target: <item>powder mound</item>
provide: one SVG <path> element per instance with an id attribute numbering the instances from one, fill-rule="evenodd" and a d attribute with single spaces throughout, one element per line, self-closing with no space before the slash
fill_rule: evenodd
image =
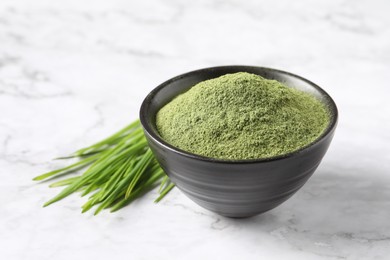
<path id="1" fill-rule="evenodd" d="M 238 160 L 267 158 L 285 154 L 298 150 L 316 140 L 323 132 L 329 123 L 329 114 L 327 108 L 313 96 L 304 92 L 288 87 L 277 81 L 266 79 L 254 74 L 240 72 L 232 74 L 227 74 L 217 78 L 198 83 L 186 92 L 176 97 L 159 111 L 156 116 L 156 126 L 161 137 L 170 144 L 183 150 L 196 154 L 212 158 Z"/>

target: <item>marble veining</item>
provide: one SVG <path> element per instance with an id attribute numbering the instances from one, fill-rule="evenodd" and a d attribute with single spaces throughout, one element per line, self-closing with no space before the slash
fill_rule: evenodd
<path id="1" fill-rule="evenodd" d="M 175 0 L 129 1 L 123 0 L 53 1 L 1 0 L 0 5 L 0 174 L 0 256 L 4 259 L 166 259 L 388 259 L 390 251 L 390 106 L 389 100 L 390 64 L 390 5 L 388 1 L 345 0 L 317 1 L 257 1 L 221 0 L 184 2 Z M 152 203 L 158 192 L 153 191 L 115 214 L 104 212 L 97 217 L 81 213 L 80 207 L 85 200 L 75 195 L 45 209 L 41 205 L 60 190 L 30 181 L 35 175 L 65 165 L 65 162 L 51 160 L 102 138 L 137 118 L 139 106 L 148 92 L 167 79 L 193 69 L 228 64 L 242 64 L 273 67 L 293 72 L 308 78 L 321 86 L 335 99 L 340 111 L 340 120 L 333 143 L 318 170 L 299 192 L 278 208 L 257 217 L 246 219 L 228 219 L 202 209 L 175 189 L 159 204 Z"/>

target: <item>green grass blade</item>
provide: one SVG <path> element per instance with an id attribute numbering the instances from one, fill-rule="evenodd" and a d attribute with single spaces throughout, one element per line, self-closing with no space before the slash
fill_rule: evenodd
<path id="1" fill-rule="evenodd" d="M 73 177 L 58 181 L 53 183 L 48 186 L 52 188 L 54 187 L 57 187 L 69 185 L 75 181 L 80 179 L 81 177 L 79 176 L 75 176 L 77 177 Z"/>
<path id="2" fill-rule="evenodd" d="M 137 183 L 141 176 L 145 171 L 149 164 L 152 160 L 153 158 L 153 154 L 150 149 L 148 149 L 144 156 L 143 160 L 142 160 L 138 163 L 142 166 L 140 166 L 138 171 L 134 176 L 128 187 L 125 197 L 126 198 L 130 196 L 131 192 Z"/>
<path id="3" fill-rule="evenodd" d="M 123 199 L 119 201 L 110 208 L 110 212 L 114 212 L 122 208 L 127 205 L 132 201 L 143 193 L 153 188 L 157 181 L 162 178 L 165 174 L 162 170 L 160 170 L 146 181 L 143 185 L 135 189 L 130 195 L 127 199 Z"/>
<path id="4" fill-rule="evenodd" d="M 175 185 L 176 184 L 172 183 L 170 184 L 161 192 L 159 196 L 154 202 L 157 203 L 163 199 L 175 186 Z"/>
<path id="5" fill-rule="evenodd" d="M 97 154 L 96 156 L 92 156 L 77 162 L 68 166 L 61 168 L 57 170 L 51 171 L 41 175 L 37 176 L 33 178 L 34 181 L 38 181 L 46 179 L 55 175 L 60 174 L 67 172 L 72 172 L 78 169 L 80 169 L 87 166 L 95 161 L 98 157 Z"/>
<path id="6" fill-rule="evenodd" d="M 161 193 L 162 190 L 164 186 L 168 180 L 169 179 L 168 176 L 164 176 L 163 180 L 160 185 L 158 192 Z"/>

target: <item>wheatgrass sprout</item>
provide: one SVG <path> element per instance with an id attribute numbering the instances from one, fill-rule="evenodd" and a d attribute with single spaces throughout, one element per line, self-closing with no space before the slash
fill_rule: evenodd
<path id="1" fill-rule="evenodd" d="M 96 206 L 94 213 L 95 215 L 104 209 L 110 209 L 111 212 L 117 211 L 130 203 L 136 198 L 160 184 L 159 196 L 154 202 L 159 202 L 174 186 L 160 167 L 148 145 L 142 130 L 139 120 L 137 120 L 116 133 L 103 140 L 88 147 L 80 149 L 69 156 L 56 159 L 62 159 L 77 158 L 80 160 L 68 166 L 37 176 L 33 180 L 39 181 L 48 179 L 52 179 L 82 170 L 85 170 L 77 176 L 73 176 L 53 183 L 49 187 L 65 187 L 59 194 L 44 204 L 45 207 L 62 199 L 76 192 L 81 192 L 81 196 L 90 195 L 87 201 L 82 207 L 83 213 Z"/>

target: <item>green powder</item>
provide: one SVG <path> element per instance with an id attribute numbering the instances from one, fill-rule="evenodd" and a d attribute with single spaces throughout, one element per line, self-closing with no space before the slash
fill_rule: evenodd
<path id="1" fill-rule="evenodd" d="M 156 125 L 160 135 L 164 140 L 172 145 L 188 152 L 213 158 L 238 160 L 245 159 L 267 158 L 292 152 L 313 142 L 321 135 L 329 123 L 329 114 L 327 108 L 318 100 L 310 94 L 288 87 L 275 80 L 269 80 L 253 74 L 238 72 L 240 73 L 229 74 L 199 83 L 186 92 L 176 97 L 158 112 L 156 118 Z"/>

